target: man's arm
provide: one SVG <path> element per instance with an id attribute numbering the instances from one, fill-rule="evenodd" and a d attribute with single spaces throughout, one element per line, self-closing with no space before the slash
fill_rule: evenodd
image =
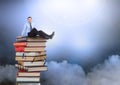
<path id="1" fill-rule="evenodd" d="M 26 25 L 25 23 L 24 28 L 22 31 L 21 36 L 25 36 L 26 31 L 27 27 L 26 29 Z"/>
<path id="2" fill-rule="evenodd" d="M 17 38 L 21 38 L 21 37 L 25 36 L 26 31 L 27 27 L 26 29 L 26 24 L 25 24 L 20 36 L 17 36 Z"/>

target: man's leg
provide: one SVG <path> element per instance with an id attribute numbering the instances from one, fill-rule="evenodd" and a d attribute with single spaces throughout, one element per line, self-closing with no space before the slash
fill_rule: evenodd
<path id="1" fill-rule="evenodd" d="M 37 29 L 35 28 L 34 28 L 28 33 L 28 37 L 35 37 L 38 33 Z"/>
<path id="2" fill-rule="evenodd" d="M 54 37 L 54 32 L 50 35 L 49 35 L 41 30 L 38 32 L 38 33 L 40 37 L 42 37 L 48 39 L 52 39 L 53 35 Z"/>

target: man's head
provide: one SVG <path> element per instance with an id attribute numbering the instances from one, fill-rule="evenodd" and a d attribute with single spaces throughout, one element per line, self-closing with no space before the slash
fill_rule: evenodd
<path id="1" fill-rule="evenodd" d="M 32 21 L 32 17 L 29 16 L 27 19 L 30 24 Z"/>

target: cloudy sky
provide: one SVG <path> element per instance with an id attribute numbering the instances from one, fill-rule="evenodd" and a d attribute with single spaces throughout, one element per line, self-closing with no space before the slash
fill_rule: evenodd
<path id="1" fill-rule="evenodd" d="M 80 65 L 86 70 L 87 70 L 96 65 L 103 62 L 106 59 L 110 56 L 114 54 L 119 54 L 120 52 L 120 38 L 119 40 L 120 32 L 120 10 L 119 12 L 120 5 L 120 1 L 118 0 L 35 0 L 21 0 L 23 1 L 17 0 L 1 0 L 0 3 L 0 56 L 0 64 L 14 64 L 15 62 L 14 58 L 15 58 L 13 43 L 15 40 L 16 36 L 20 35 L 27 17 L 29 16 L 33 17 L 33 20 L 35 24 L 36 22 L 36 27 L 38 30 L 42 30 L 48 33 L 49 34 L 53 32 L 51 31 L 55 31 L 55 35 L 53 39 L 52 40 L 48 40 L 46 49 L 47 51 L 47 61 L 56 61 L 61 62 L 65 60 L 66 61 L 72 64 L 76 64 Z"/>

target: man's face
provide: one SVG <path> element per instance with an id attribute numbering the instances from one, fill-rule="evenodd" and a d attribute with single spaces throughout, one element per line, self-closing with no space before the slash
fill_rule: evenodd
<path id="1" fill-rule="evenodd" d="M 29 18 L 27 19 L 30 24 L 32 22 L 32 18 Z"/>

